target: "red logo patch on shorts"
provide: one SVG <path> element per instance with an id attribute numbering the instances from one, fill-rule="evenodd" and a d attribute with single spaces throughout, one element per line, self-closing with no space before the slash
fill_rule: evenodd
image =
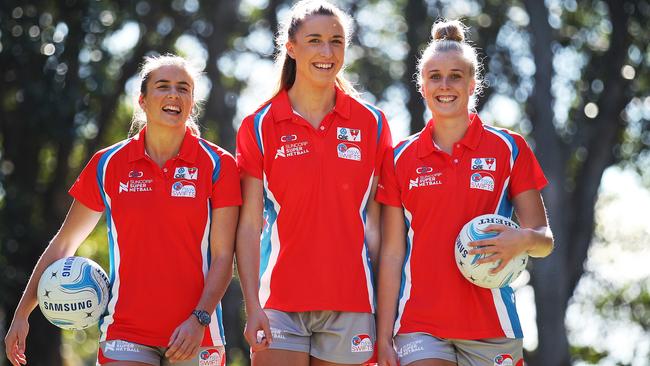
<path id="1" fill-rule="evenodd" d="M 225 363 L 225 357 L 222 356 L 218 349 L 209 349 L 199 352 L 199 366 L 223 366 Z"/>
<path id="2" fill-rule="evenodd" d="M 351 352 L 373 352 L 374 349 L 372 341 L 368 334 L 359 334 L 352 337 L 351 342 Z"/>
<path id="3" fill-rule="evenodd" d="M 515 366 L 514 361 L 512 355 L 508 354 L 498 354 L 494 359 L 494 366 Z"/>

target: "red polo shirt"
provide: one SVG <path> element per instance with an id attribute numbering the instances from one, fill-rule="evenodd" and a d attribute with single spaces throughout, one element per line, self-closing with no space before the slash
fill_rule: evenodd
<path id="1" fill-rule="evenodd" d="M 395 326 L 395 333 L 426 332 L 438 337 L 470 339 L 501 337 L 519 338 L 523 337 L 514 302 L 514 293 L 510 287 L 490 290 L 473 285 L 462 276 L 455 263 L 454 242 L 463 224 L 480 214 L 495 213 L 511 218 L 513 210 L 512 198 L 527 190 L 543 188 L 547 182 L 533 153 L 522 137 L 510 131 L 484 125 L 476 115 L 472 115 L 470 125 L 464 137 L 454 145 L 451 156 L 434 145 L 432 137 L 435 123 L 431 120 L 422 131 L 399 143 L 391 154 L 386 155 L 376 200 L 391 206 L 403 207 L 407 224 L 407 249 L 400 292 L 397 320 Z"/>
<path id="2" fill-rule="evenodd" d="M 145 128 L 138 135 L 97 152 L 84 169 L 70 190 L 70 194 L 78 201 L 96 211 L 105 211 L 108 230 L 110 265 L 111 295 L 106 315 L 100 321 L 101 341 L 119 339 L 151 346 L 166 346 L 174 329 L 187 319 L 199 301 L 210 262 L 209 236 L 212 210 L 221 207 L 241 205 L 241 197 L 238 171 L 233 157 L 221 148 L 193 135 L 187 130 L 178 155 L 170 160 L 161 168 L 146 155 L 144 144 Z M 204 346 L 224 344 L 220 304 L 211 313 L 213 321 L 206 330 L 203 342 Z"/>
<path id="3" fill-rule="evenodd" d="M 374 299 L 371 268 L 364 236 L 366 208 L 374 175 L 378 175 L 384 153 L 391 145 L 390 131 L 383 113 L 374 107 L 354 99 L 337 89 L 335 106 L 316 129 L 292 110 L 286 91 L 282 91 L 256 112 L 244 119 L 237 136 L 237 161 L 242 172 L 263 180 L 265 225 L 261 236 L 260 299 L 262 306 L 288 312 L 326 310 L 358 312 L 374 312 Z"/>

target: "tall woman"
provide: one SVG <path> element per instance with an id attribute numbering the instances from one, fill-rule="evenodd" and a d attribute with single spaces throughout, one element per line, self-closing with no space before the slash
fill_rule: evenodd
<path id="1" fill-rule="evenodd" d="M 231 278 L 235 234 L 241 195 L 235 159 L 222 149 L 200 138 L 193 111 L 195 107 L 194 86 L 198 73 L 182 57 L 168 56 L 146 58 L 141 71 L 140 108 L 134 116 L 131 130 L 135 135 L 95 154 L 70 190 L 74 200 L 60 231 L 55 235 L 38 262 L 17 309 L 5 340 L 7 355 L 12 365 L 26 364 L 25 341 L 29 329 L 28 316 L 37 304 L 37 283 L 45 268 L 57 259 L 72 255 L 95 226 L 102 214 L 106 213 L 110 259 L 110 297 L 107 310 L 100 322 L 100 344 L 98 364 L 112 366 L 159 365 L 195 365 L 206 356 L 221 365 L 224 356 L 220 301 Z"/>
<path id="2" fill-rule="evenodd" d="M 547 182 L 535 157 L 523 138 L 514 132 L 484 125 L 476 114 L 470 112 L 472 99 L 480 88 L 480 66 L 475 49 L 464 40 L 464 25 L 457 21 L 437 22 L 432 29 L 432 39 L 418 63 L 418 79 L 420 90 L 433 117 L 423 130 L 396 145 L 393 154 L 387 154 L 377 198 L 385 205 L 384 214 L 379 288 L 378 343 L 380 365 L 406 365 L 429 366 L 468 365 L 523 365 L 521 327 L 514 303 L 514 294 L 510 287 L 490 290 L 475 286 L 462 276 L 456 266 L 454 256 L 454 240 L 465 222 L 481 214 L 494 213 L 509 217 L 515 212 L 521 228 L 515 229 L 494 225 L 490 229 L 500 233 L 495 239 L 473 243 L 471 254 L 485 253 L 491 256 L 479 262 L 502 262 L 494 271 L 499 271 L 510 259 L 524 252 L 534 257 L 545 257 L 552 251 L 553 243 L 540 192 Z"/>
<path id="3" fill-rule="evenodd" d="M 237 160 L 241 171 L 244 202 L 237 237 L 237 259 L 246 305 L 248 319 L 245 336 L 252 347 L 253 365 L 315 365 L 360 364 L 372 356 L 375 338 L 373 277 L 371 263 L 378 254 L 378 227 L 379 205 L 373 199 L 383 154 L 392 142 L 384 114 L 373 106 L 356 99 L 354 90 L 341 74 L 346 46 L 351 36 L 351 18 L 343 12 L 325 1 L 301 1 L 294 6 L 277 39 L 280 79 L 275 96 L 243 121 L 237 136 Z"/>

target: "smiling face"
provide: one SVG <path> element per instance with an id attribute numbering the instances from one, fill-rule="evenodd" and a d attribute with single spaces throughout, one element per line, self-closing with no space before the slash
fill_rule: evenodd
<path id="1" fill-rule="evenodd" d="M 445 52 L 438 52 L 433 55 L 425 62 L 420 76 L 422 79 L 422 88 L 421 92 L 426 102 L 428 107 L 437 120 L 443 118 L 451 118 L 467 116 L 470 96 L 474 93 L 476 82 L 474 76 L 471 72 L 471 65 L 463 56 L 461 52 L 455 51 L 447 51 Z"/>
<path id="2" fill-rule="evenodd" d="M 296 61 L 296 81 L 307 82 L 317 86 L 325 86 L 334 84 L 338 73 L 343 65 L 346 42 L 344 29 L 337 17 L 326 15 L 312 15 L 306 17 L 298 29 L 293 39 L 286 43 L 287 55 Z"/>
<path id="3" fill-rule="evenodd" d="M 140 95 L 139 102 L 147 117 L 147 124 L 155 124 L 161 126 L 183 128 L 191 112 L 194 102 L 193 97 L 194 83 L 188 72 L 181 67 L 174 65 L 166 65 L 153 70 L 146 81 L 146 92 Z"/>

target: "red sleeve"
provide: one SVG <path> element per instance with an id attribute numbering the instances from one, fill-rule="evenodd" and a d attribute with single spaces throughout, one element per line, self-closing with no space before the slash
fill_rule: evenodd
<path id="1" fill-rule="evenodd" d="M 104 201 L 98 183 L 97 170 L 100 158 L 103 154 L 98 151 L 91 159 L 82 171 L 68 192 L 73 198 L 94 211 L 103 212 L 105 209 Z"/>
<path id="2" fill-rule="evenodd" d="M 519 150 L 519 153 L 512 169 L 509 193 L 510 199 L 525 191 L 533 189 L 540 190 L 544 188 L 548 182 L 535 156 L 526 141 L 520 135 L 512 134 Z"/>
<path id="3" fill-rule="evenodd" d="M 383 204 L 398 207 L 402 207 L 401 198 L 401 193 L 395 172 L 394 157 L 394 148 L 389 147 L 384 154 L 379 181 L 375 198 L 376 201 Z"/>
<path id="4" fill-rule="evenodd" d="M 263 172 L 263 157 L 261 147 L 262 141 L 258 139 L 254 121 L 254 116 L 252 115 L 245 118 L 240 127 L 237 134 L 236 149 L 236 161 L 240 171 L 240 173 L 245 173 L 262 180 Z"/>
<path id="5" fill-rule="evenodd" d="M 380 110 L 381 117 L 380 132 L 375 165 L 375 175 L 380 176 L 381 172 L 381 168 L 384 161 L 384 157 L 387 151 L 390 150 L 392 151 L 392 137 L 389 125 L 386 118 Z"/>
<path id="6" fill-rule="evenodd" d="M 229 153 L 220 154 L 220 165 L 219 174 L 215 182 L 213 183 L 211 196 L 212 208 L 216 208 L 232 206 L 240 206 L 242 202 L 239 175 L 234 158 Z"/>

